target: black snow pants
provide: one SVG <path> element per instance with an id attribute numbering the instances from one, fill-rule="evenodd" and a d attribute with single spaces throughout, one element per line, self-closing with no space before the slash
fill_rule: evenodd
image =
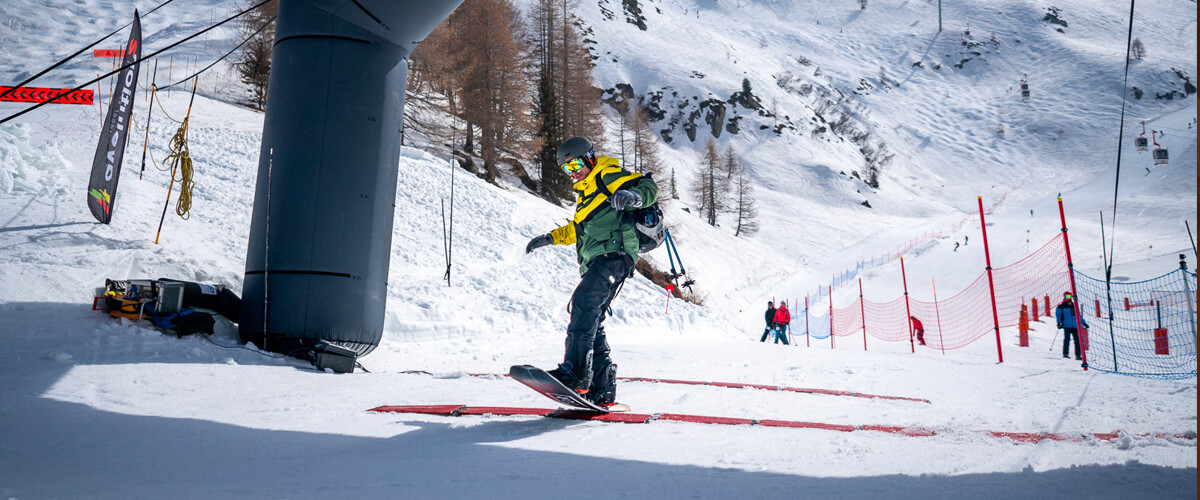
<path id="1" fill-rule="evenodd" d="M 612 377 L 605 376 L 612 362 L 608 345 L 602 324 L 610 304 L 634 268 L 632 258 L 623 253 L 612 253 L 599 256 L 592 260 L 571 298 L 571 310 L 567 333 L 564 363 L 560 368 L 564 370 L 570 369 L 573 375 L 592 391 L 603 392 L 611 388 L 597 386 L 615 382 Z"/>

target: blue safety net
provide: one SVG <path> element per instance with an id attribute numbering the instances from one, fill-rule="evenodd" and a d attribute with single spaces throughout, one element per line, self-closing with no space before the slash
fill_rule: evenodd
<path id="1" fill-rule="evenodd" d="M 1075 272 L 1080 311 L 1086 331 L 1080 329 L 1080 338 L 1085 350 L 1085 358 L 1090 369 L 1118 374 L 1167 379 L 1195 378 L 1197 374 L 1196 289 L 1196 275 L 1183 268 L 1162 276 L 1141 282 L 1107 282 Z"/>

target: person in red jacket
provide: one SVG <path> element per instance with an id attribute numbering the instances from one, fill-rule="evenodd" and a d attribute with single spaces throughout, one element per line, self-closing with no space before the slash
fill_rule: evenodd
<path id="1" fill-rule="evenodd" d="M 910 316 L 910 321 L 911 321 L 913 330 L 920 345 L 926 345 L 926 344 L 923 338 L 924 329 L 923 328 L 923 324 L 914 316 Z"/>
<path id="2" fill-rule="evenodd" d="M 774 319 L 774 322 L 776 326 L 776 337 L 774 343 L 778 344 L 781 339 L 785 345 L 789 345 L 786 333 L 790 320 L 790 314 L 787 308 L 786 301 L 781 301 L 779 307 L 776 311 Z"/>

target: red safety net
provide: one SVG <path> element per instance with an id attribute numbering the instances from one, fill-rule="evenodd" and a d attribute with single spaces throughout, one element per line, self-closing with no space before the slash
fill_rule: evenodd
<path id="1" fill-rule="evenodd" d="M 907 341 L 909 337 L 909 331 L 904 296 L 884 303 L 877 303 L 865 300 L 865 309 L 867 332 L 871 337 L 886 341 Z"/>
<path id="2" fill-rule="evenodd" d="M 860 308 L 861 298 L 856 300 L 846 308 L 835 308 L 833 312 L 832 325 L 832 334 L 839 337 L 847 337 L 853 335 L 861 335 L 863 326 L 862 315 Z"/>
<path id="3" fill-rule="evenodd" d="M 1000 327 L 1014 326 L 1019 324 L 1021 305 L 1030 303 L 1031 298 L 1049 296 L 1052 301 L 1061 301 L 1063 293 L 1071 291 L 1064 244 L 1061 233 L 1044 246 L 1016 263 L 993 271 L 998 316 Z"/>
<path id="4" fill-rule="evenodd" d="M 905 296 L 879 303 L 857 299 L 849 306 L 833 309 L 833 335 L 841 337 L 855 337 L 863 334 L 865 314 L 865 330 L 867 335 L 883 341 L 907 341 L 910 337 L 909 313 L 923 324 L 925 341 L 928 346 L 941 349 L 954 349 L 963 347 L 996 330 L 992 314 L 992 297 L 986 272 L 982 272 L 974 282 L 953 296 L 932 303 L 910 298 L 906 309 Z M 1016 326 L 1019 321 L 1021 307 L 1035 297 L 1060 297 L 1070 286 L 1063 235 L 1059 234 L 1041 248 L 1017 262 L 1004 267 L 993 269 L 995 300 L 1000 327 Z"/>

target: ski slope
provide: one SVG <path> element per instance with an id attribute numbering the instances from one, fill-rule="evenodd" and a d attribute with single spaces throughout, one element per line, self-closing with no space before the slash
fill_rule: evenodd
<path id="1" fill-rule="evenodd" d="M 1126 10 L 1076 0 L 1056 2 L 1069 27 L 1042 22 L 1048 4 L 1026 1 L 945 3 L 943 33 L 936 33 L 936 2 L 871 2 L 867 9 L 815 2 L 662 0 L 641 3 L 647 31 L 627 22 L 617 0 L 588 0 L 578 10 L 594 32 L 598 87 L 629 82 L 638 93 L 669 87 L 681 96 L 726 99 L 748 78 L 764 104 L 773 101 L 797 123 L 812 123 L 814 101 L 776 86 L 774 75 L 789 70 L 852 97 L 846 104 L 896 156 L 874 191 L 847 174 L 862 167 L 855 145 L 804 126 L 780 135 L 757 128 L 769 119 L 742 109 L 741 132 L 718 139 L 740 151 L 756 182 L 764 229 L 752 238 L 734 238 L 727 219 L 714 229 L 698 219 L 689 195 L 667 207 L 670 223 L 704 306 L 675 301 L 640 275 L 628 281 L 606 324 L 620 376 L 780 385 L 928 399 L 929 403 L 626 381 L 617 396 L 639 413 L 674 413 L 926 429 L 932 436 L 669 422 L 626 424 L 496 416 L 450 417 L 366 412 L 379 405 L 444 404 L 554 408 L 555 404 L 511 380 L 470 373 L 505 373 L 513 363 L 549 367 L 560 361 L 567 300 L 578 278 L 573 251 L 556 246 L 525 255 L 526 241 L 558 225 L 570 212 L 525 193 L 513 179 L 494 186 L 450 167 L 443 152 L 402 149 L 384 340 L 362 363 L 370 371 L 341 376 L 235 347 L 236 326 L 222 322 L 213 338 L 176 337 L 87 310 L 94 289 L 107 278 L 174 278 L 241 286 L 263 114 L 232 104 L 241 92 L 227 64 L 202 76 L 189 123 L 197 186 L 189 220 L 167 213 L 158 245 L 154 241 L 170 179 L 153 165 L 167 156 L 166 145 L 188 107 L 187 92 L 163 93 L 149 130 L 147 166 L 139 181 L 142 131 L 130 139 L 113 225 L 92 224 L 83 196 L 100 120 L 100 106 L 45 107 L 0 127 L 0 337 L 9 348 L 0 353 L 0 493 L 7 498 L 282 497 L 525 497 L 563 494 L 561 475 L 583 478 L 581 496 L 668 497 L 817 497 L 1195 498 L 1197 381 L 1149 380 L 1083 371 L 1059 355 L 1061 337 L 1049 323 L 1034 324 L 1029 348 L 1016 347 L 1016 331 L 1002 330 L 1004 363 L 998 365 L 992 337 L 947 353 L 873 341 L 864 352 L 857 337 L 785 347 L 758 343 L 765 300 L 803 297 L 861 259 L 892 251 L 923 232 L 944 230 L 967 218 L 959 233 L 921 246 L 905 259 L 912 293 L 925 300 L 930 276 L 949 295 L 984 272 L 975 196 L 1005 201 L 987 216 L 993 266 L 1011 263 L 1059 233 L 1056 197 L 1062 193 L 1077 267 L 1101 277 L 1099 212 L 1111 223 L 1113 191 L 1119 191 L 1113 275 L 1136 281 L 1168 272 L 1190 247 L 1182 222 L 1196 223 L 1195 98 L 1128 101 L 1120 186 L 1114 183 Z M 0 6 L 0 84 L 14 83 L 114 29 L 153 2 L 19 1 Z M 1163 0 L 1140 2 L 1134 28 L 1149 54 L 1131 67 L 1130 84 L 1164 92 L 1178 68 L 1195 79 L 1195 3 Z M 232 1 L 178 0 L 142 20 L 147 50 L 161 47 L 229 14 Z M 210 62 L 240 40 L 224 28 L 177 49 L 171 79 Z M 694 172 L 707 132 L 702 120 L 695 144 L 678 132 L 662 152 L 684 186 Z M 1131 148 L 1141 120 L 1166 133 L 1172 163 L 1145 171 L 1149 157 Z M 34 83 L 70 87 L 108 69 L 108 60 L 80 58 Z M 898 265 L 864 272 L 867 300 L 888 300 L 901 294 Z M 454 176 L 454 248 L 450 284 L 443 280 L 442 205 Z M 1119 432 L 1115 440 L 1017 442 L 986 431 L 1073 434 Z M 958 68 L 960 35 L 968 22 L 976 41 L 995 31 L 1002 44 Z M 1022 74 L 1028 74 L 1034 98 L 1025 104 L 1013 89 Z M 134 114 L 140 128 L 149 102 L 139 93 Z M 857 298 L 848 287 L 833 294 L 836 306 Z M 0 117 L 28 106 L 0 102 Z M 880 68 L 899 85 L 882 91 Z M 663 249 L 647 257 L 666 268 Z M 853 95 L 861 78 L 874 89 Z"/>

